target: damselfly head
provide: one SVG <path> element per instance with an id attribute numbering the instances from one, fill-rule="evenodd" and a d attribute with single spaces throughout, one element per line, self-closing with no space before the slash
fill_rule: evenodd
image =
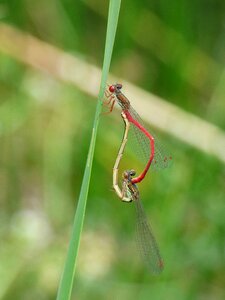
<path id="1" fill-rule="evenodd" d="M 127 170 L 123 172 L 123 179 L 127 179 L 128 181 L 132 181 L 131 180 L 134 175 L 135 177 L 136 171 L 132 169 L 131 170 Z"/>
<path id="2" fill-rule="evenodd" d="M 122 89 L 122 84 L 117 83 L 113 85 L 111 85 L 109 86 L 109 90 L 111 93 L 115 93 L 120 92 L 120 89 Z"/>

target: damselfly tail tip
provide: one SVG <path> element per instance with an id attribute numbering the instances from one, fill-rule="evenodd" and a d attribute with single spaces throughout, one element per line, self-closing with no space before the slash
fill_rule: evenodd
<path id="1" fill-rule="evenodd" d="M 161 258 L 153 268 L 152 266 L 151 272 L 155 275 L 160 275 L 162 272 L 164 268 L 164 262 Z"/>
<path id="2" fill-rule="evenodd" d="M 158 263 L 158 265 L 160 272 L 164 269 L 164 262 L 161 258 Z"/>

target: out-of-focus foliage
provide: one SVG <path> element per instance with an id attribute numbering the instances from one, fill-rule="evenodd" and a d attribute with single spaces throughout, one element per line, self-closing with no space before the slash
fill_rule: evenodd
<path id="1" fill-rule="evenodd" d="M 173 154 L 174 162 L 171 168 L 163 172 L 151 174 L 141 187 L 142 199 L 161 249 L 165 262 L 165 270 L 161 276 L 153 277 L 145 270 L 136 251 L 134 240 L 134 212 L 133 205 L 121 203 L 111 189 L 112 181 L 112 168 L 122 136 L 122 122 L 118 113 L 114 112 L 110 115 L 101 117 L 84 230 L 81 245 L 73 299 L 224 299 L 223 285 L 224 275 L 224 219 L 225 169 L 222 163 L 165 135 L 163 139 Z M 64 262 L 90 140 L 96 101 L 72 87 L 36 70 L 31 69 L 0 53 L 0 132 L 1 136 L 0 177 L 0 233 L 1 237 L 0 256 L 0 299 L 55 299 L 57 289 Z M 224 63 L 225 33 L 224 29 L 225 5 L 224 0 L 127 1 L 122 1 L 120 18 L 111 71 L 116 75 L 124 78 L 225 129 L 224 111 L 225 107 L 224 94 L 225 78 Z M 107 2 L 95 0 L 87 1 L 24 1 L 0 1 L 0 16 L 2 20 L 69 52 L 78 54 L 86 60 L 101 67 L 103 55 L 107 13 Z M 134 158 L 128 150 L 122 165 L 130 168 Z"/>

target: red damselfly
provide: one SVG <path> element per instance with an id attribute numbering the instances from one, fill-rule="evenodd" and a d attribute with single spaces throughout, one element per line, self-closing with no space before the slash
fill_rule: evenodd
<path id="1" fill-rule="evenodd" d="M 121 92 L 122 84 L 117 83 L 109 86 L 105 93 L 108 100 L 107 104 L 110 105 L 110 112 L 112 111 L 115 103 L 117 101 L 126 117 L 128 121 L 132 126 L 138 145 L 140 145 L 141 151 L 147 162 L 145 167 L 141 174 L 136 177 L 132 178 L 132 183 L 138 183 L 142 181 L 145 177 L 151 165 L 153 169 L 160 169 L 165 168 L 169 166 L 172 159 L 171 155 L 167 154 L 164 148 L 158 141 L 155 135 L 150 133 L 143 124 L 143 122 L 138 114 L 131 105 L 127 97 Z"/>

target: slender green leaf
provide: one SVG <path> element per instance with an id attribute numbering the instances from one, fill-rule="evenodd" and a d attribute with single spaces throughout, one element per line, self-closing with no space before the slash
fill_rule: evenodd
<path id="1" fill-rule="evenodd" d="M 86 165 L 82 184 L 73 226 L 72 233 L 67 256 L 64 269 L 58 291 L 57 300 L 67 300 L 71 298 L 74 277 L 80 241 L 81 234 L 83 225 L 85 212 L 88 193 L 93 159 L 94 152 L 99 121 L 99 117 L 101 112 L 102 102 L 103 97 L 111 60 L 117 25 L 120 7 L 121 0 L 111 0 L 110 2 L 107 28 L 105 49 L 103 66 L 101 82 L 95 116 L 92 133 Z"/>

